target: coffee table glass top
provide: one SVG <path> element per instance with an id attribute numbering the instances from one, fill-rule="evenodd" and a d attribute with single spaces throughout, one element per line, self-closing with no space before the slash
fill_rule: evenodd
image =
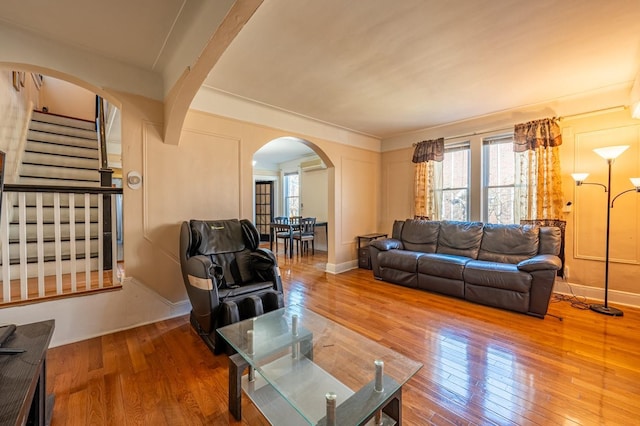
<path id="1" fill-rule="evenodd" d="M 255 402 L 255 398 L 270 399 L 259 392 L 273 391 L 309 424 L 322 423 L 326 412 L 326 393 L 336 393 L 337 406 L 350 399 L 346 405 L 353 414 L 350 418 L 365 419 L 377 408 L 357 401 L 369 398 L 363 394 L 373 389 L 378 369 L 378 380 L 384 375 L 382 395 L 391 395 L 399 389 L 421 368 L 421 364 L 406 357 L 299 305 L 292 305 L 269 313 L 220 328 L 218 332 L 242 357 L 257 373 L 257 379 L 245 388 Z M 382 361 L 384 365 L 376 367 L 376 361 Z M 282 413 L 282 408 L 278 408 L 276 415 Z"/>

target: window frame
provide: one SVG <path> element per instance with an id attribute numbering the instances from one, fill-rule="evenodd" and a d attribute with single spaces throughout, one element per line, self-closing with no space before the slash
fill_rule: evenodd
<path id="1" fill-rule="evenodd" d="M 284 188 L 283 195 L 284 204 L 283 209 L 286 217 L 299 216 L 300 208 L 300 173 L 297 171 L 293 171 L 284 173 L 284 180 L 283 184 Z M 290 177 L 295 176 L 297 177 L 297 195 L 289 195 L 290 189 Z M 292 213 L 290 207 L 289 201 L 294 199 L 296 200 L 295 204 L 297 205 L 297 212 Z"/>
<path id="2" fill-rule="evenodd" d="M 508 144 L 513 146 L 514 134 L 501 134 L 482 138 L 481 162 L 482 166 L 481 177 L 482 186 L 481 213 L 481 220 L 486 223 L 489 223 L 489 193 L 491 189 L 501 189 L 512 188 L 512 221 L 508 222 L 494 222 L 498 223 L 517 224 L 522 218 L 522 213 L 518 201 L 523 184 L 519 183 L 517 177 L 519 161 L 516 152 L 513 152 L 514 169 L 513 182 L 509 184 L 490 185 L 491 160 L 490 149 L 491 145 L 502 144 Z"/>
<path id="3" fill-rule="evenodd" d="M 467 162 L 466 166 L 467 170 L 466 175 L 466 186 L 460 187 L 446 187 L 437 185 L 434 189 L 434 198 L 438 201 L 440 220 L 459 220 L 461 219 L 447 218 L 443 217 L 444 194 L 459 191 L 466 191 L 466 203 L 464 211 L 464 217 L 463 221 L 468 221 L 470 216 L 471 206 L 471 160 L 472 156 L 471 143 L 470 141 L 464 141 L 462 142 L 458 142 L 445 144 L 444 153 L 445 158 L 441 164 L 437 167 L 442 167 L 442 177 L 444 172 L 444 162 L 447 158 L 447 154 L 451 154 L 460 151 L 467 151 Z"/>

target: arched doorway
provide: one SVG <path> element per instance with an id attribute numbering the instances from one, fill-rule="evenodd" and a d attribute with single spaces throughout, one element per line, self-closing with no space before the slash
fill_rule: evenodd
<path id="1" fill-rule="evenodd" d="M 254 153 L 254 174 L 254 219 L 263 240 L 269 241 L 269 223 L 277 216 L 293 216 L 314 217 L 324 228 L 317 231 L 316 250 L 328 251 L 328 234 L 327 230 L 329 214 L 327 165 L 323 159 L 324 153 L 309 141 L 295 137 L 280 137 L 267 143 Z"/>
<path id="2" fill-rule="evenodd" d="M 2 248 L 10 254 L 9 263 L 3 265 L 3 284 L 18 275 L 43 282 L 44 277 L 55 276 L 57 282 L 70 283 L 68 287 L 57 285 L 53 288 L 39 284 L 37 289 L 26 280 L 21 280 L 21 298 L 43 297 L 92 290 L 96 279 L 98 287 L 117 285 L 122 269 L 115 264 L 123 260 L 122 192 L 111 187 L 121 188 L 120 109 L 101 98 L 88 85 L 80 86 L 70 76 L 42 74 L 48 70 L 28 66 L 20 67 L 1 65 L 0 71 L 3 76 L 0 91 L 4 100 L 0 105 L 0 126 L 3 130 L 0 140 L 0 150 L 7 152 L 6 183 L 13 186 L 4 194 L 6 201 L 0 220 L 9 231 Z M 96 116 L 99 99 L 106 113 L 106 122 L 100 122 L 104 132 L 98 132 Z M 17 238 L 20 232 L 24 232 L 24 237 Z M 27 256 L 16 256 L 16 251 Z"/>

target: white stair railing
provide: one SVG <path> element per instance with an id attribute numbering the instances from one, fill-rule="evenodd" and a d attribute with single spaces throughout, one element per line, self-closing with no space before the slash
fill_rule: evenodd
<path id="1" fill-rule="evenodd" d="M 80 293 L 92 290 L 120 285 L 122 280 L 117 265 L 117 238 L 104 238 L 105 234 L 115 236 L 117 225 L 115 196 L 122 193 L 122 189 L 97 187 L 35 187 L 27 185 L 6 185 L 3 195 L 0 223 L 0 252 L 2 287 L 0 304 L 30 302 L 38 299 Z M 111 215 L 111 230 L 103 229 L 105 215 Z M 43 201 L 44 194 L 54 199 L 46 205 Z M 35 194 L 35 201 L 32 195 L 29 203 L 26 194 Z M 110 203 L 102 202 L 105 196 L 111 199 Z M 104 211 L 103 205 L 110 205 L 109 211 Z M 104 265 L 104 259 L 110 259 L 110 265 Z M 106 272 L 108 281 L 104 282 Z M 84 286 L 80 284 L 84 277 Z"/>

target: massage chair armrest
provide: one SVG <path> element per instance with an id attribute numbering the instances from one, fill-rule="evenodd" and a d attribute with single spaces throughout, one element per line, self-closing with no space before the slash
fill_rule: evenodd
<path id="1" fill-rule="evenodd" d="M 517 264 L 518 269 L 523 271 L 530 272 L 542 270 L 559 270 L 562 266 L 562 262 L 558 256 L 546 254 L 538 255 L 522 261 Z"/>
<path id="2" fill-rule="evenodd" d="M 213 290 L 217 293 L 218 286 L 221 282 L 223 274 L 223 270 L 221 266 L 211 261 L 210 257 L 203 255 L 196 255 L 187 259 L 184 267 L 184 271 L 188 278 L 189 284 L 194 287 L 204 290 Z"/>
<path id="3" fill-rule="evenodd" d="M 402 241 L 392 238 L 382 238 L 384 239 L 379 239 L 371 241 L 370 245 L 376 248 L 381 251 L 386 251 L 396 249 L 404 249 Z"/>
<path id="4" fill-rule="evenodd" d="M 274 284 L 274 289 L 281 292 L 283 291 L 280 270 L 278 266 L 276 258 L 272 251 L 264 248 L 258 248 L 250 254 L 252 268 L 256 276 L 259 281 L 272 281 Z"/>

